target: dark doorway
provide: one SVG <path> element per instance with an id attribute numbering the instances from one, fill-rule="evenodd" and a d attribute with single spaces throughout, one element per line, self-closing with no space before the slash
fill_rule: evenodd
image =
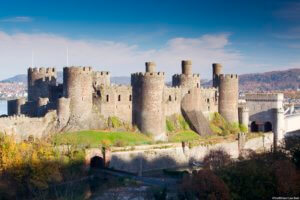
<path id="1" fill-rule="evenodd" d="M 104 168 L 104 163 L 103 158 L 102 158 L 98 156 L 95 156 L 91 158 L 90 167 L 96 169 Z"/>
<path id="2" fill-rule="evenodd" d="M 254 120 L 251 124 L 251 132 L 258 132 L 259 130 L 258 126 Z"/>
<path id="3" fill-rule="evenodd" d="M 272 131 L 272 123 L 270 122 L 265 122 L 264 127 L 264 132 L 268 132 Z"/>

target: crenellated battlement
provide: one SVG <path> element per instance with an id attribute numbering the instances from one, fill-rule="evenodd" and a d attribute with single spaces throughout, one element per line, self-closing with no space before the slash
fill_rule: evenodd
<path id="1" fill-rule="evenodd" d="M 220 80 L 228 79 L 226 80 L 233 79 L 238 79 L 238 75 L 236 74 L 220 74 L 219 77 Z"/>
<path id="2" fill-rule="evenodd" d="M 85 73 L 89 74 L 90 73 L 93 71 L 92 68 L 93 67 L 83 66 L 85 67 L 77 66 L 73 66 L 69 67 L 64 67 L 63 70 L 64 72 L 69 73 L 76 73 L 80 74 Z"/>

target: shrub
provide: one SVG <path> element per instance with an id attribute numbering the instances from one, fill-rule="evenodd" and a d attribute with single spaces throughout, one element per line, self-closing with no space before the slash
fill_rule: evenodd
<path id="1" fill-rule="evenodd" d="M 122 126 L 122 122 L 117 117 L 113 116 L 114 117 L 109 117 L 108 120 L 108 124 L 113 128 L 118 128 Z"/>
<path id="2" fill-rule="evenodd" d="M 190 128 L 188 124 L 185 120 L 183 116 L 182 115 L 178 115 L 178 120 L 180 125 L 180 129 L 183 130 L 189 130 Z"/>
<path id="3" fill-rule="evenodd" d="M 206 168 L 214 170 L 215 169 L 219 169 L 224 167 L 231 163 L 231 159 L 229 154 L 222 149 L 218 149 L 216 150 L 212 150 L 205 156 L 203 160 L 204 166 Z"/>
<path id="4" fill-rule="evenodd" d="M 248 131 L 248 127 L 243 124 L 240 124 L 239 127 L 240 131 L 244 133 L 247 133 Z"/>
<path id="5" fill-rule="evenodd" d="M 198 199 L 219 200 L 225 200 L 230 199 L 229 189 L 228 188 L 224 182 L 210 170 L 206 170 L 193 171 L 192 175 L 190 176 L 184 177 L 182 185 L 182 190 L 179 194 L 179 199 L 193 199 L 197 198 Z"/>
<path id="6" fill-rule="evenodd" d="M 173 132 L 175 129 L 175 127 L 172 121 L 167 119 L 166 122 L 166 127 L 168 132 Z"/>

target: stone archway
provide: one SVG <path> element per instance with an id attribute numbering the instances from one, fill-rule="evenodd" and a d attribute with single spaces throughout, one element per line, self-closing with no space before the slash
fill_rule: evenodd
<path id="1" fill-rule="evenodd" d="M 90 168 L 97 169 L 105 168 L 104 167 L 104 159 L 102 157 L 98 156 L 95 156 L 91 158 L 90 163 Z"/>
<path id="2" fill-rule="evenodd" d="M 273 130 L 272 123 L 268 121 L 264 123 L 264 132 L 271 132 Z"/>
<path id="3" fill-rule="evenodd" d="M 259 131 L 259 127 L 257 123 L 255 122 L 257 121 L 253 121 L 251 124 L 251 132 L 258 132 Z"/>

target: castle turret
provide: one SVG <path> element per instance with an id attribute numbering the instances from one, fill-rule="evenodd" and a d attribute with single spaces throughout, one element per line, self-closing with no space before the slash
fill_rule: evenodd
<path id="1" fill-rule="evenodd" d="M 28 71 L 28 100 L 31 101 L 38 101 L 39 96 L 40 97 L 45 98 L 49 98 L 50 96 L 50 86 L 55 86 L 56 84 L 56 78 L 57 76 L 55 68 L 29 68 Z"/>
<path id="2" fill-rule="evenodd" d="M 235 74 L 222 74 L 220 75 L 219 76 L 219 113 L 229 122 L 238 122 L 238 76 Z"/>
<path id="3" fill-rule="evenodd" d="M 156 70 L 156 64 L 153 62 L 147 62 L 145 63 L 146 67 L 146 72 L 155 72 Z"/>
<path id="4" fill-rule="evenodd" d="M 273 108 L 274 116 L 274 120 L 275 124 L 273 132 L 274 132 L 274 145 L 275 151 L 276 151 L 278 144 L 279 146 L 279 141 L 282 141 L 284 139 L 285 127 L 285 122 L 284 109 L 282 108 L 275 108 L 274 110 Z"/>
<path id="5" fill-rule="evenodd" d="M 173 75 L 172 80 L 172 84 L 175 88 L 175 86 L 180 86 L 186 88 L 192 88 L 196 87 L 200 88 L 200 75 L 198 74 L 193 74 L 192 71 L 192 61 L 188 60 L 183 60 L 182 63 L 182 74 L 177 74 Z"/>
<path id="6" fill-rule="evenodd" d="M 165 77 L 163 72 L 154 72 L 155 64 L 147 62 L 146 65 L 146 73 L 138 73 L 132 74 L 131 78 L 133 90 L 133 121 L 143 133 L 148 133 L 152 135 L 155 140 L 166 140 L 165 127 L 165 115 L 164 111 L 163 98 L 165 82 Z"/>
<path id="7" fill-rule="evenodd" d="M 213 87 L 216 87 L 216 89 L 219 85 L 219 77 L 222 72 L 222 65 L 218 63 L 214 63 L 212 64 L 213 72 L 213 78 L 212 76 L 213 83 Z"/>
<path id="8" fill-rule="evenodd" d="M 26 103 L 25 98 L 21 98 L 19 99 L 9 100 L 7 103 L 8 115 L 10 116 L 14 115 L 18 115 L 22 114 L 22 106 Z"/>
<path id="9" fill-rule="evenodd" d="M 244 126 L 248 128 L 249 124 L 249 110 L 246 106 L 242 106 L 238 108 L 239 123 L 244 125 Z"/>
<path id="10" fill-rule="evenodd" d="M 92 73 L 92 67 L 65 67 L 63 70 L 64 87 L 63 90 L 64 97 L 69 98 L 70 100 L 70 110 L 71 114 L 70 116 L 71 120 L 78 121 L 86 119 L 90 114 L 92 110 Z"/>

